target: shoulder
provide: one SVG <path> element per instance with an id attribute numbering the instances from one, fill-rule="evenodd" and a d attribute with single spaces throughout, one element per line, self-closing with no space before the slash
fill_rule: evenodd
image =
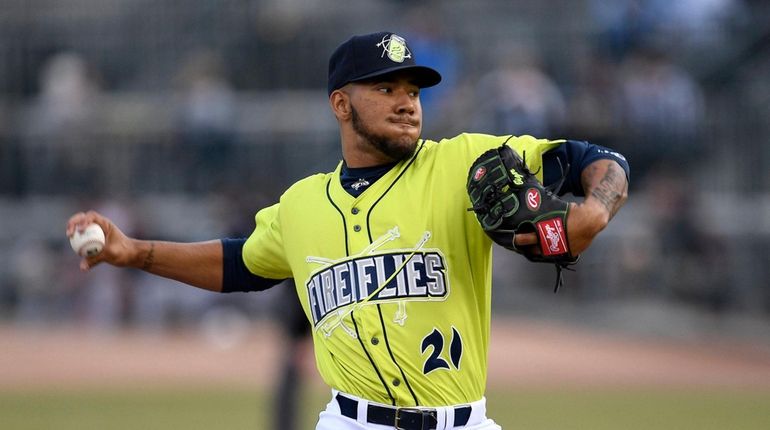
<path id="1" fill-rule="evenodd" d="M 442 139 L 438 141 L 425 140 L 426 155 L 435 153 L 435 155 L 452 154 L 456 156 L 464 154 L 468 157 L 476 157 L 487 150 L 507 144 L 520 153 L 525 152 L 535 155 L 539 158 L 542 154 L 550 150 L 563 144 L 566 140 L 553 140 L 537 138 L 529 135 L 516 136 L 512 135 L 502 135 L 502 136 L 479 133 L 463 133 L 454 137 Z"/>
<path id="2" fill-rule="evenodd" d="M 450 138 L 445 138 L 438 141 L 426 140 L 425 139 L 422 152 L 424 156 L 459 156 L 463 154 L 468 156 L 477 155 L 489 149 L 502 145 L 506 141 L 505 137 L 484 134 L 472 133 L 463 133 Z"/>
<path id="3" fill-rule="evenodd" d="M 308 195 L 315 195 L 321 190 L 325 190 L 326 187 L 333 173 L 320 173 L 309 176 L 299 180 L 293 184 L 285 191 L 281 197 L 281 203 L 295 199 L 302 199 L 307 198 Z"/>
<path id="4" fill-rule="evenodd" d="M 490 149 L 497 148 L 504 144 L 508 145 L 524 158 L 531 171 L 535 172 L 539 180 L 543 180 L 542 176 L 543 154 L 564 144 L 565 140 L 553 140 L 538 138 L 528 135 L 517 136 L 511 135 L 500 136 L 478 133 L 463 133 L 451 138 L 443 139 L 437 142 L 431 141 L 425 141 L 425 157 L 434 157 L 432 161 L 445 167 L 449 170 L 456 172 L 468 169 L 479 156 Z"/>
<path id="5" fill-rule="evenodd" d="M 487 146 L 492 147 L 501 145 L 509 136 L 499 136 L 480 133 L 461 133 L 454 137 L 444 138 L 437 141 L 426 140 L 426 144 L 430 144 L 439 148 L 453 148 L 465 146 Z"/>
<path id="6" fill-rule="evenodd" d="M 325 197 L 326 191 L 326 186 L 332 173 L 319 173 L 304 178 L 297 181 L 286 189 L 281 195 L 278 202 L 262 208 L 257 212 L 256 217 L 257 224 L 273 225 L 281 220 L 288 213 L 290 214 L 298 205 L 306 207 L 321 196 Z"/>

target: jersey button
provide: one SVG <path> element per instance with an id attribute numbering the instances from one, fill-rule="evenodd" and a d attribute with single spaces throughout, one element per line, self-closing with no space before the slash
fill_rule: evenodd
<path id="1" fill-rule="evenodd" d="M 377 337 L 373 337 L 371 340 L 371 343 L 374 345 L 378 345 L 379 343 L 379 339 Z"/>
<path id="2" fill-rule="evenodd" d="M 399 386 L 400 384 L 400 380 L 398 379 L 393 379 L 392 384 L 395 386 Z"/>
<path id="3" fill-rule="evenodd" d="M 355 207 L 351 209 L 351 213 L 354 215 L 358 214 L 359 213 L 359 209 Z"/>
<path id="4" fill-rule="evenodd" d="M 360 232 L 361 230 L 361 226 L 359 225 L 354 225 L 353 230 L 356 232 Z"/>

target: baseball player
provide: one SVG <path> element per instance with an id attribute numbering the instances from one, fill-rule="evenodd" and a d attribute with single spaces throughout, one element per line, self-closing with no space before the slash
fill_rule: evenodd
<path id="1" fill-rule="evenodd" d="M 316 429 L 500 429 L 486 414 L 484 393 L 487 380 L 487 354 L 490 330 L 492 239 L 480 223 L 482 207 L 494 199 L 471 204 L 467 184 L 489 177 L 485 166 L 469 169 L 480 156 L 501 148 L 521 155 L 529 169 L 506 166 L 510 184 L 492 187 L 491 197 L 499 196 L 535 177 L 546 186 L 563 181 L 557 191 L 585 197 L 578 203 L 565 203 L 560 230 L 549 225 L 545 235 L 517 230 L 508 244 L 511 249 L 541 256 L 562 239 L 569 257 L 580 255 L 622 206 L 627 196 L 628 166 L 621 154 L 586 142 L 538 139 L 530 136 L 499 136 L 467 134 L 436 141 L 421 138 L 420 89 L 440 83 L 440 72 L 418 64 L 406 40 L 395 33 L 382 32 L 351 37 L 337 48 L 329 59 L 328 90 L 330 107 L 339 124 L 343 159 L 332 172 L 310 176 L 292 185 L 275 204 L 257 212 L 254 232 L 247 238 L 190 243 L 175 243 L 128 238 L 108 219 L 93 211 L 73 215 L 67 224 L 67 235 L 95 221 L 106 231 L 107 242 L 102 254 L 81 260 L 84 271 L 102 262 L 133 267 L 216 292 L 259 291 L 293 277 L 301 304 L 311 327 L 317 368 L 332 392 L 327 408 L 320 413 Z M 537 187 L 529 187 L 527 197 L 514 206 L 534 211 L 549 199 L 559 199 Z"/>

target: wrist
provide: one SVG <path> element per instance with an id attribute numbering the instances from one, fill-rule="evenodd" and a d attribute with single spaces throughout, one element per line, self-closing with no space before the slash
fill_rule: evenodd
<path id="1" fill-rule="evenodd" d="M 573 203 L 570 212 L 570 222 L 568 227 L 570 232 L 570 236 L 574 235 L 583 238 L 592 238 L 599 234 L 609 223 L 609 217 L 605 210 L 602 210 L 601 205 L 592 204 L 591 202 L 586 201 L 582 203 Z"/>
<path id="2" fill-rule="evenodd" d="M 155 242 L 151 241 L 136 240 L 132 240 L 131 246 L 134 250 L 128 266 L 146 271 L 151 269 L 154 263 L 155 255 Z"/>
<path id="3" fill-rule="evenodd" d="M 597 199 L 588 198 L 583 203 L 578 205 L 583 213 L 583 218 L 585 219 L 587 228 L 594 234 L 598 234 L 602 230 L 609 224 L 610 218 L 610 214 L 607 210 L 606 207 L 596 200 Z"/>

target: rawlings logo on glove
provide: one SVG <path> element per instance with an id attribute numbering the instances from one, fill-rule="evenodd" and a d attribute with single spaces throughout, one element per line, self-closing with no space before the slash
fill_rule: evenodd
<path id="1" fill-rule="evenodd" d="M 469 170 L 467 189 L 472 206 L 469 210 L 474 211 L 483 230 L 493 241 L 506 248 L 522 254 L 531 261 L 552 263 L 556 265 L 557 273 L 556 291 L 562 283 L 561 270 L 575 263 L 578 259 L 571 254 L 566 229 L 569 203 L 560 199 L 549 189 L 543 186 L 529 170 L 524 160 L 511 148 L 505 144 L 500 147 L 486 151 L 474 161 Z M 514 243 L 516 233 L 537 233 L 539 246 L 533 247 L 517 248 Z"/>
<path id="2" fill-rule="evenodd" d="M 539 235 L 541 239 L 545 238 L 543 250 L 544 255 L 559 255 L 569 252 L 568 248 L 566 235 L 560 219 L 558 218 L 554 218 L 549 220 L 539 222 L 537 225 Z"/>

